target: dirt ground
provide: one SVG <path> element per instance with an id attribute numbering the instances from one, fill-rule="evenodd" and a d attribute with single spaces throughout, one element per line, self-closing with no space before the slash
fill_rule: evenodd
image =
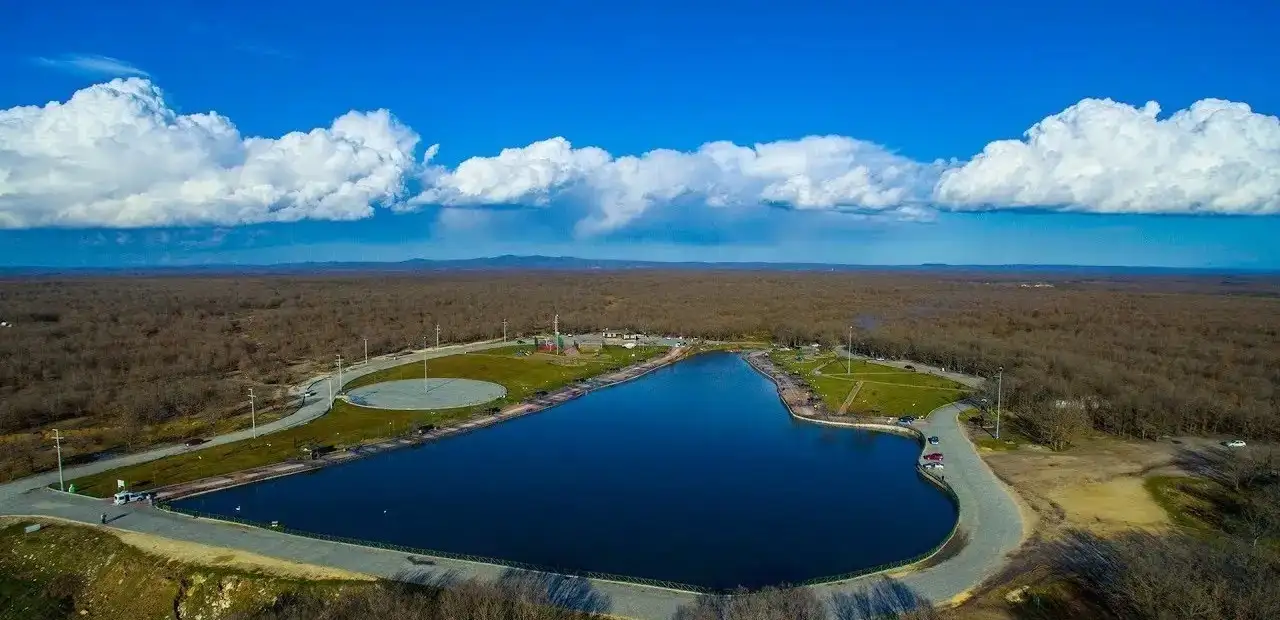
<path id="1" fill-rule="evenodd" d="M 1054 540 L 1070 529 L 1083 529 L 1104 534 L 1131 528 L 1164 528 L 1170 523 L 1168 517 L 1143 485 L 1145 478 L 1154 475 L 1175 475 L 1180 472 L 1173 461 L 1177 448 L 1188 445 L 1189 440 L 1146 442 L 1127 441 L 1096 435 L 1063 452 L 1056 453 L 1040 446 L 1025 444 L 1014 450 L 1003 451 L 981 448 L 980 453 L 996 474 L 1015 491 L 1030 534 L 1004 574 L 993 579 L 948 616 L 966 620 L 1008 619 L 1006 597 L 1022 586 L 1035 584 L 1048 574 L 1037 557 L 1045 544 Z M 970 429 L 970 437 L 975 440 L 989 437 L 985 430 Z"/>
<path id="2" fill-rule="evenodd" d="M 147 553 L 195 565 L 234 569 L 269 574 L 274 576 L 315 580 L 337 580 L 372 581 L 373 577 L 349 571 L 313 565 L 290 562 L 247 552 L 181 541 L 149 535 L 107 528 L 104 531 L 116 536 L 124 543 Z M 73 524 L 83 527 L 88 527 L 73 521 L 44 517 L 36 518 L 0 517 L 0 527 L 10 523 L 53 522 Z"/>

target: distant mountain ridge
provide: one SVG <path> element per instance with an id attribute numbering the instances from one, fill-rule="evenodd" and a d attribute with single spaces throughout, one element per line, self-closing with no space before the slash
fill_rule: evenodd
<path id="1" fill-rule="evenodd" d="M 671 262 L 615 259 L 590 259 L 565 256 L 530 256 L 503 255 L 492 257 L 438 260 L 417 259 L 395 262 L 309 262 L 260 265 L 224 264 L 167 266 L 73 267 L 0 267 L 0 276 L 94 275 L 268 274 L 353 273 L 402 273 L 480 271 L 620 271 L 624 270 L 830 272 L 935 272 L 1005 275 L 1018 274 L 1068 275 L 1215 275 L 1238 274 L 1256 275 L 1278 273 L 1274 270 L 1121 266 L 1041 265 L 1014 264 L 1004 265 L 955 265 L 935 263 L 912 265 L 868 265 L 794 262 Z"/>

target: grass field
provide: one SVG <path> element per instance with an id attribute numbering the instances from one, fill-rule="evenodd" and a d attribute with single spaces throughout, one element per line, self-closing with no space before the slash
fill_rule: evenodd
<path id="1" fill-rule="evenodd" d="M 114 620 L 125 618 L 152 618 L 195 617 L 218 618 L 267 606 L 285 592 L 306 592 L 320 589 L 336 591 L 344 587 L 368 587 L 368 582 L 342 581 L 306 581 L 233 568 L 190 564 L 146 553 L 105 532 L 89 527 L 46 523 L 39 531 L 27 535 L 22 528 L 29 521 L 7 520 L 0 524 L 0 620 L 49 620 L 71 618 Z"/>
<path id="2" fill-rule="evenodd" d="M 478 354 L 462 354 L 429 360 L 427 370 L 431 377 L 479 379 L 500 384 L 507 388 L 507 395 L 499 400 L 471 407 L 432 411 L 404 411 L 364 408 L 342 401 L 335 402 L 331 411 L 307 424 L 257 438 L 215 446 L 73 480 L 78 492 L 103 498 L 115 492 L 117 479 L 125 480 L 129 488 L 146 489 L 228 473 L 299 457 L 302 447 L 310 445 L 332 445 L 338 448 L 360 444 L 408 432 L 423 424 L 448 425 L 481 414 L 488 408 L 516 403 L 534 396 L 537 391 L 553 389 L 657 356 L 668 350 L 660 347 L 639 347 L 630 350 L 619 347 L 609 347 L 596 356 L 561 357 L 536 355 L 518 356 L 518 352 L 529 347 L 511 347 Z M 345 389 L 386 381 L 423 378 L 423 363 L 419 360 L 360 377 L 345 384 Z"/>
<path id="3" fill-rule="evenodd" d="M 936 408 L 959 399 L 969 392 L 962 386 L 944 378 L 859 360 L 849 362 L 831 353 L 805 356 L 799 360 L 795 351 L 774 351 L 770 355 L 774 362 L 787 370 L 798 372 L 821 397 L 832 412 L 837 411 L 852 389 L 861 381 L 862 386 L 847 413 L 866 415 L 924 415 Z"/>

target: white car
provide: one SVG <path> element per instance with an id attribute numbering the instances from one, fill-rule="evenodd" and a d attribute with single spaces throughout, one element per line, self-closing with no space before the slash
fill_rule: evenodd
<path id="1" fill-rule="evenodd" d="M 1232 448 L 1240 448 L 1246 446 L 1246 442 L 1244 440 L 1236 439 L 1223 442 L 1224 446 Z"/>
<path id="2" fill-rule="evenodd" d="M 939 470 L 944 469 L 944 464 L 937 462 L 930 462 L 922 465 L 923 468 L 929 470 Z"/>

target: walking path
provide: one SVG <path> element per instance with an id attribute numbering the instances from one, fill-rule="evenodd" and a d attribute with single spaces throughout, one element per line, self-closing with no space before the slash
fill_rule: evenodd
<path id="1" fill-rule="evenodd" d="M 384 578 L 423 581 L 450 574 L 463 578 L 495 579 L 511 569 L 494 565 L 438 558 L 427 561 L 405 553 L 296 536 L 274 531 L 170 513 L 142 505 L 110 506 L 106 501 L 45 489 L 46 482 L 29 479 L 0 487 L 0 514 L 59 517 L 93 525 L 104 510 L 112 517 L 110 527 L 215 546 L 252 551 L 259 554 L 304 563 L 331 566 Z M 938 408 L 929 415 L 927 432 L 937 435 L 947 456 L 947 479 L 960 501 L 960 525 L 957 535 L 964 535 L 966 543 L 960 551 L 927 568 L 895 578 L 872 576 L 811 587 L 828 601 L 842 601 L 889 596 L 902 601 L 904 591 L 916 600 L 943 603 L 963 595 L 997 571 L 1021 541 L 1023 523 L 1013 499 L 982 461 L 960 427 L 956 416 L 968 406 L 955 403 Z M 608 612 L 614 615 L 645 620 L 667 620 L 679 606 L 697 598 L 691 593 L 610 581 L 590 580 L 595 590 L 609 599 Z M 114 461 L 96 471 L 121 466 L 122 462 Z"/>
<path id="2" fill-rule="evenodd" d="M 839 408 L 837 415 L 845 415 L 863 386 L 863 381 L 859 380 L 855 384 L 851 389 L 847 396 Z"/>

